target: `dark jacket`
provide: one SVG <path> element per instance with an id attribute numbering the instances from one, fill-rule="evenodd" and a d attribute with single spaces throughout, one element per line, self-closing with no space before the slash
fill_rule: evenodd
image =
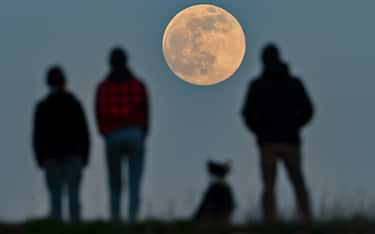
<path id="1" fill-rule="evenodd" d="M 51 158 L 59 160 L 63 160 L 65 156 L 75 155 L 83 160 L 83 163 L 86 165 L 88 161 L 89 151 L 89 132 L 84 113 L 80 104 L 72 94 L 63 91 L 56 93 L 52 93 L 37 105 L 34 119 L 33 146 L 36 159 L 39 166 L 43 166 L 44 161 Z"/>
<path id="2" fill-rule="evenodd" d="M 300 144 L 301 141 L 299 132 L 302 127 L 309 122 L 313 115 L 313 109 L 312 104 L 300 80 L 291 76 L 286 66 L 279 69 L 271 69 L 264 71 L 261 77 L 252 82 L 250 85 L 242 113 L 245 122 L 248 128 L 252 130 L 257 136 L 259 144 L 276 143 L 293 143 Z"/>
<path id="3" fill-rule="evenodd" d="M 194 221 L 213 222 L 229 222 L 232 214 L 235 208 L 235 202 L 230 188 L 227 184 L 223 183 L 212 183 L 206 192 L 200 205 L 198 209 L 193 218 Z"/>

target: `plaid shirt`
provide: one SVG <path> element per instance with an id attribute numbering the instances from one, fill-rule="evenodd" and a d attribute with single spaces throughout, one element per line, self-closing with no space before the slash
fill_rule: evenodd
<path id="1" fill-rule="evenodd" d="M 99 86 L 97 90 L 96 103 L 96 115 L 100 133 L 104 135 L 112 131 L 122 127 L 137 126 L 143 128 L 147 133 L 149 118 L 149 107 L 147 91 L 143 83 L 135 78 L 129 78 L 122 82 L 115 81 L 108 79 L 104 80 Z"/>

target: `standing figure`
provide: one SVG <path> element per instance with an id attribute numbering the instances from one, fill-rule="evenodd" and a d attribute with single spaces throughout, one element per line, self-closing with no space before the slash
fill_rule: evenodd
<path id="1" fill-rule="evenodd" d="M 243 116 L 246 126 L 256 135 L 260 149 L 260 157 L 263 185 L 263 193 L 262 197 L 263 213 L 265 221 L 269 222 L 273 222 L 277 216 L 276 212 L 275 191 L 275 182 L 277 174 L 277 161 L 283 162 L 288 174 L 290 180 L 293 186 L 301 218 L 308 221 L 311 217 L 311 211 L 308 191 L 305 184 L 302 171 L 301 158 L 301 146 L 300 129 L 309 122 L 313 115 L 313 109 L 312 104 L 301 81 L 297 78 L 292 76 L 289 71 L 288 66 L 281 60 L 278 49 L 275 45 L 271 44 L 264 48 L 262 57 L 263 61 L 264 69 L 260 77 L 251 83 L 243 109 Z"/>
<path id="2" fill-rule="evenodd" d="M 114 48 L 110 55 L 110 66 L 111 70 L 105 79 L 98 85 L 96 100 L 96 114 L 99 130 L 105 139 L 106 147 L 106 155 L 110 201 L 110 212 L 112 221 L 119 222 L 121 218 L 120 210 L 121 204 L 121 196 L 123 187 L 122 168 L 125 159 L 128 163 L 129 199 L 129 208 L 128 213 L 130 222 L 136 221 L 140 205 L 141 184 L 144 166 L 145 140 L 148 131 L 149 123 L 149 104 L 147 91 L 145 85 L 135 77 L 127 66 L 127 57 L 124 51 L 119 48 Z"/>
<path id="3" fill-rule="evenodd" d="M 61 68 L 57 67 L 53 67 L 48 71 L 47 80 L 47 84 L 50 90 L 50 94 L 37 105 L 34 120 L 33 144 L 37 163 L 40 168 L 44 171 L 49 194 L 50 206 L 50 215 L 52 219 L 62 220 L 62 201 L 64 192 L 67 191 L 69 202 L 70 219 L 74 222 L 78 222 L 81 218 L 80 195 L 80 188 L 83 168 L 87 165 L 89 156 L 89 133 L 84 112 L 78 100 L 69 92 L 65 88 L 65 77 Z"/>
<path id="4" fill-rule="evenodd" d="M 235 203 L 231 188 L 230 187 L 225 180 L 226 175 L 229 173 L 230 169 L 229 165 L 210 161 L 207 164 L 207 170 L 210 175 L 212 180 L 206 192 L 200 205 L 193 218 L 194 221 L 205 222 L 210 222 L 229 223 L 231 219 L 233 212 L 235 208 Z"/>

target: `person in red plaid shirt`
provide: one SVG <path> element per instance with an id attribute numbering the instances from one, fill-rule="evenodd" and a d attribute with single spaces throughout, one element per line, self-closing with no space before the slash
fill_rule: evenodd
<path id="1" fill-rule="evenodd" d="M 147 90 L 144 84 L 134 76 L 127 66 L 127 57 L 125 52 L 119 48 L 114 48 L 110 55 L 110 62 L 111 70 L 104 81 L 100 83 L 97 90 L 96 103 L 96 114 L 99 131 L 104 137 L 106 144 L 106 153 L 108 172 L 110 199 L 110 211 L 111 217 L 114 222 L 120 221 L 121 194 L 122 192 L 122 163 L 125 155 L 128 162 L 129 193 L 129 208 L 128 213 L 130 222 L 134 222 L 137 217 L 140 204 L 140 194 L 144 163 L 144 147 L 149 125 L 149 106 Z"/>

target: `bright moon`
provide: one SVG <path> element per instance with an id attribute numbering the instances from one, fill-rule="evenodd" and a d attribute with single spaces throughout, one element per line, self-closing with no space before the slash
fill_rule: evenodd
<path id="1" fill-rule="evenodd" d="M 167 63 L 171 70 L 181 79 L 189 83 L 197 85 L 211 85 L 219 83 L 227 79 L 234 74 L 241 64 L 246 51 L 246 45 L 244 33 L 241 26 L 234 16 L 223 9 L 213 5 L 204 4 L 192 6 L 181 11 L 170 21 L 163 35 L 163 52 Z"/>

